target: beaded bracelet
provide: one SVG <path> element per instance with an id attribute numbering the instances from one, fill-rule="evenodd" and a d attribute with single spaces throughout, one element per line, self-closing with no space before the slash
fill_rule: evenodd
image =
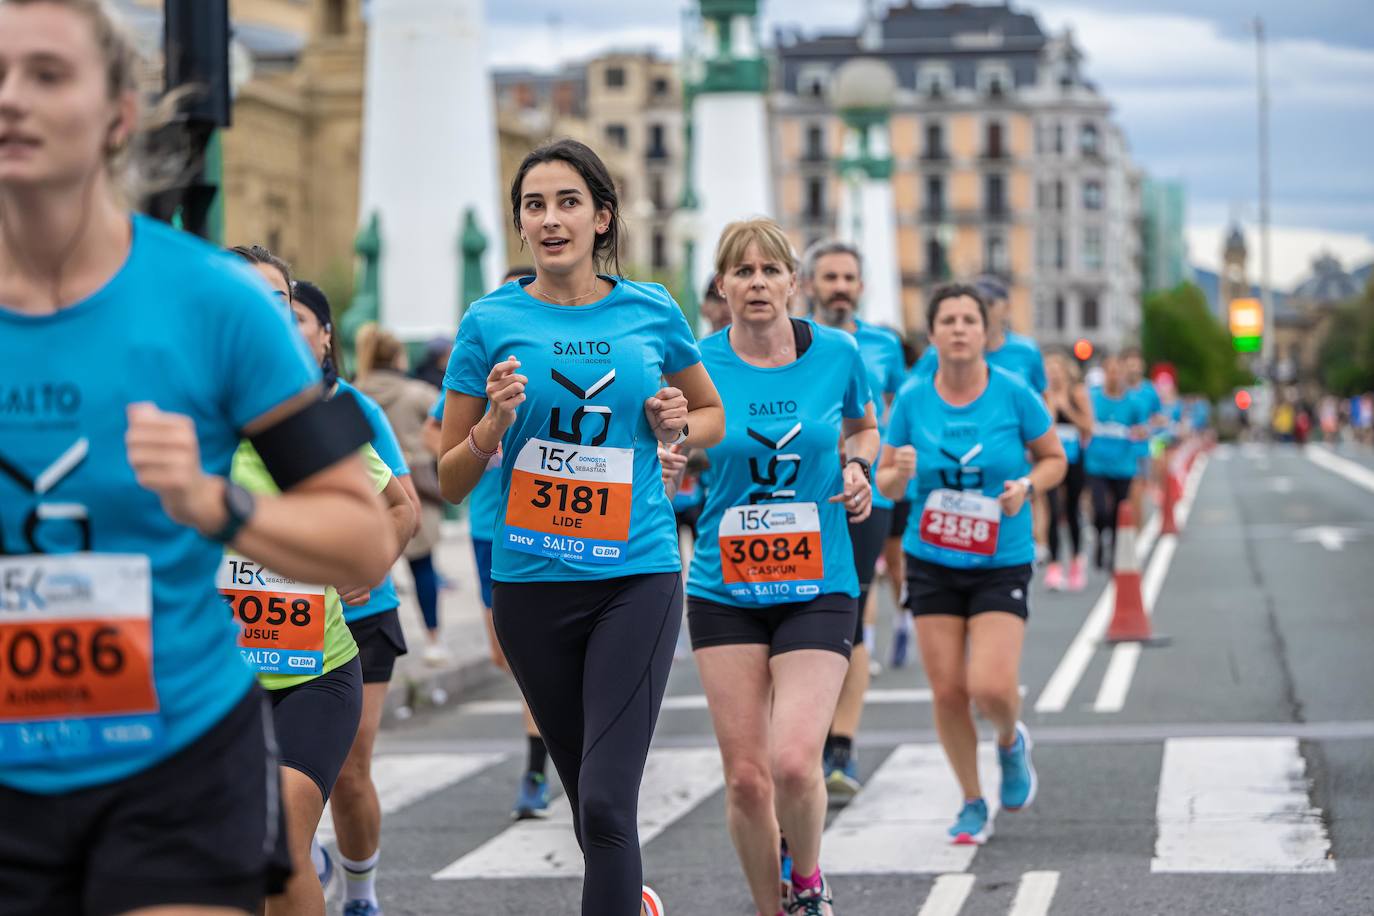
<path id="1" fill-rule="evenodd" d="M 483 450 L 476 443 L 471 430 L 470 429 L 466 442 L 471 452 L 483 462 L 487 462 L 499 452 L 499 443 L 497 448 L 490 451 Z"/>

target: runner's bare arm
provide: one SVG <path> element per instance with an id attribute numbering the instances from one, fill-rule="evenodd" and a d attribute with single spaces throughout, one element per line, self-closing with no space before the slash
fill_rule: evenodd
<path id="1" fill-rule="evenodd" d="M 1046 493 L 1058 485 L 1064 479 L 1067 469 L 1067 461 L 1063 446 L 1055 432 L 1052 428 L 1043 435 L 1026 443 L 1032 459 L 1032 469 L 1028 475 L 1035 491 L 1041 493 Z"/>
<path id="2" fill-rule="evenodd" d="M 882 455 L 875 477 L 879 492 L 890 500 L 899 501 L 904 498 L 907 485 L 915 475 L 916 467 L 916 450 L 910 446 L 894 447 L 886 444 L 882 450 Z"/>
<path id="3" fill-rule="evenodd" d="M 521 363 L 513 357 L 509 357 L 492 368 L 487 379 L 486 399 L 447 390 L 439 454 L 440 489 L 445 499 L 454 504 L 461 502 L 476 486 L 487 466 L 487 460 L 477 452 L 495 452 L 500 446 L 502 437 L 515 421 L 517 408 L 524 400 L 528 378 L 518 372 Z"/>
<path id="4" fill-rule="evenodd" d="M 396 556 L 392 557 L 393 562 L 398 558 L 418 528 L 418 495 L 415 491 L 409 475 L 399 478 L 392 476 L 381 495 L 384 502 L 397 539 L 398 547 Z"/>

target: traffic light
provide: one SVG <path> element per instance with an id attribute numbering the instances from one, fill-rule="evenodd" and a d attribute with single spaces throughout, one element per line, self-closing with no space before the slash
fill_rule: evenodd
<path id="1" fill-rule="evenodd" d="M 1244 389 L 1240 389 L 1235 394 L 1234 400 L 1237 408 L 1242 411 L 1248 410 L 1252 404 L 1252 397 L 1248 391 Z"/>
<path id="2" fill-rule="evenodd" d="M 1073 354 L 1080 362 L 1085 363 L 1092 357 L 1094 350 L 1092 343 L 1087 338 L 1079 338 L 1073 346 Z"/>
<path id="3" fill-rule="evenodd" d="M 1235 351 L 1239 353 L 1254 353 L 1261 351 L 1264 322 L 1262 303 L 1256 298 L 1236 298 L 1229 303 L 1229 323 Z"/>

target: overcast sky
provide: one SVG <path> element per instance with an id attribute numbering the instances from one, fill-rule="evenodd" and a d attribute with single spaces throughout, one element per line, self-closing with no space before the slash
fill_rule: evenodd
<path id="1" fill-rule="evenodd" d="M 1272 107 L 1273 224 L 1286 230 L 1306 230 L 1283 238 L 1306 239 L 1299 250 L 1276 252 L 1275 285 L 1286 285 L 1324 238 L 1345 260 L 1374 260 L 1374 4 L 1367 0 L 1089 0 L 1054 0 L 1042 3 L 1013 3 L 1014 8 L 1037 14 L 1044 29 L 1055 32 L 1071 26 L 1087 57 L 1087 73 L 1116 105 L 1137 162 L 1151 174 L 1185 181 L 1195 262 L 1215 262 L 1211 241 L 1233 214 L 1247 223 L 1257 219 L 1255 48 L 1252 25 L 1256 12 L 1264 17 L 1268 33 Z M 487 0 L 493 63 L 499 66 L 546 67 L 557 61 L 583 58 L 610 47 L 653 47 L 675 55 L 680 44 L 681 0 L 583 0 L 572 7 L 560 0 Z M 766 34 L 776 25 L 798 26 L 808 33 L 854 27 L 865 0 L 764 0 Z"/>

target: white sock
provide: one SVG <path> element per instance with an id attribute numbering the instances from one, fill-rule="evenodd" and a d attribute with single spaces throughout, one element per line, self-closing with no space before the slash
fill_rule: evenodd
<path id="1" fill-rule="evenodd" d="M 324 850 L 316 838 L 312 838 L 311 851 L 311 858 L 313 866 L 321 883 L 323 883 L 325 878 L 326 862 L 326 855 Z"/>
<path id="2" fill-rule="evenodd" d="M 866 623 L 863 628 L 863 642 L 865 646 L 871 654 L 875 651 L 876 635 L 875 627 Z"/>
<path id="3" fill-rule="evenodd" d="M 366 900 L 374 905 L 378 903 L 375 888 L 375 882 L 379 851 L 377 849 L 368 859 L 361 861 L 351 860 L 340 854 L 339 863 L 343 867 L 346 881 L 345 899 L 349 901 L 356 900 Z"/>

